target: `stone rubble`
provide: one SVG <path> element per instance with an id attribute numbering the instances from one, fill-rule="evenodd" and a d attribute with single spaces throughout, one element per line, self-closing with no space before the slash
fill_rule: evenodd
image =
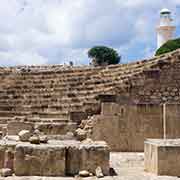
<path id="1" fill-rule="evenodd" d="M 87 170 L 83 170 L 79 172 L 79 176 L 82 177 L 89 177 L 90 175 L 90 174 Z"/>
<path id="2" fill-rule="evenodd" d="M 85 140 L 87 136 L 87 132 L 85 130 L 78 128 L 76 131 L 76 136 L 77 140 L 81 141 Z"/>
<path id="3" fill-rule="evenodd" d="M 18 137 L 19 135 L 19 140 L 23 142 L 28 142 L 30 137 L 31 137 L 32 134 L 31 133 L 29 130 L 23 130 L 19 132 Z"/>
<path id="4" fill-rule="evenodd" d="M 29 138 L 29 142 L 32 144 L 40 144 L 40 137 L 39 136 L 34 134 L 34 135 Z"/>
<path id="5" fill-rule="evenodd" d="M 95 174 L 97 178 L 103 178 L 104 176 L 102 170 L 100 166 L 98 166 L 95 171 Z"/>
<path id="6" fill-rule="evenodd" d="M 44 144 L 48 143 L 48 137 L 45 135 L 39 137 L 40 139 L 40 143 L 44 143 Z"/>
<path id="7" fill-rule="evenodd" d="M 4 168 L 0 170 L 0 174 L 2 177 L 6 177 L 11 176 L 13 175 L 13 171 L 12 170 L 7 168 Z"/>

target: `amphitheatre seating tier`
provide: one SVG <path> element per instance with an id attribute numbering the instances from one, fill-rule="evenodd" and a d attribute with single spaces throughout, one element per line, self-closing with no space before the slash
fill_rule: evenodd
<path id="1" fill-rule="evenodd" d="M 48 66 L 28 66 L 6 67 L 0 67 L 0 123 L 3 124 L 7 121 L 11 121 L 15 116 L 24 117 L 30 121 L 35 122 L 63 122 L 70 121 L 70 116 L 68 115 L 72 112 L 83 112 L 89 115 L 95 114 L 100 112 L 100 101 L 95 98 L 101 94 L 113 94 L 117 93 L 114 89 L 128 86 L 126 82 L 133 81 L 133 78 L 141 74 L 146 70 L 158 67 L 161 61 L 167 62 L 170 59 L 175 56 L 179 56 L 180 50 L 166 55 L 151 59 L 128 64 L 113 65 L 102 67 L 93 67 L 89 66 L 81 67 L 68 67 L 60 65 Z"/>

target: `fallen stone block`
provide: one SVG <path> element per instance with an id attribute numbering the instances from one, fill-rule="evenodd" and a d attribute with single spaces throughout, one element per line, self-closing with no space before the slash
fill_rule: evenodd
<path id="1" fill-rule="evenodd" d="M 79 176 L 82 177 L 89 177 L 90 175 L 91 174 L 87 171 L 85 170 L 83 170 L 79 172 Z"/>
<path id="2" fill-rule="evenodd" d="M 29 142 L 32 144 L 40 144 L 40 137 L 37 135 L 33 135 L 33 136 L 29 138 Z"/>
<path id="3" fill-rule="evenodd" d="M 100 166 L 99 165 L 96 169 L 95 174 L 97 178 L 101 178 L 104 177 L 102 170 Z"/>
<path id="4" fill-rule="evenodd" d="M 7 168 L 4 168 L 0 170 L 0 173 L 2 177 L 5 177 L 12 176 L 13 172 L 12 170 Z"/>
<path id="5" fill-rule="evenodd" d="M 18 133 L 19 139 L 20 141 L 24 142 L 28 142 L 30 137 L 31 137 L 32 134 L 31 133 L 29 130 L 23 130 Z"/>
<path id="6" fill-rule="evenodd" d="M 87 132 L 85 130 L 78 128 L 75 133 L 76 135 L 77 140 L 81 141 L 85 140 L 87 136 Z"/>

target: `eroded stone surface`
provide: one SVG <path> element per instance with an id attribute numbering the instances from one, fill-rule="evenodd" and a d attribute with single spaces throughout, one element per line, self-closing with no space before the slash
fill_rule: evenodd
<path id="1" fill-rule="evenodd" d="M 145 172 L 144 171 L 144 154 L 142 153 L 111 153 L 110 164 L 111 168 L 112 166 L 117 174 L 117 175 L 112 177 L 108 176 L 107 176 L 101 179 L 104 180 L 180 180 L 180 178 L 167 176 L 157 176 L 153 174 Z M 38 177 L 32 176 L 28 177 L 22 176 L 24 177 L 8 177 L 5 179 L 2 177 L 0 177 L 0 180 L 82 180 L 82 178 L 75 177 L 77 178 L 71 177 Z M 83 180 L 97 180 L 97 178 L 95 177 L 88 177 Z"/>
<path id="2" fill-rule="evenodd" d="M 95 173 L 96 177 L 100 178 L 104 177 L 102 170 L 100 166 L 99 165 L 96 169 Z"/>
<path id="3" fill-rule="evenodd" d="M 79 176 L 82 177 L 89 177 L 90 175 L 90 174 L 87 170 L 83 170 L 79 172 Z"/>
<path id="4" fill-rule="evenodd" d="M 14 154 L 15 147 L 18 143 L 17 141 L 7 140 L 0 140 L 0 169 L 2 168 L 9 167 L 7 168 L 12 168 L 13 165 L 11 164 L 13 163 L 12 160 L 12 154 Z M 8 153 L 9 151 L 10 153 L 10 154 Z"/>
<path id="5" fill-rule="evenodd" d="M 63 135 L 67 133 L 68 132 L 74 132 L 77 127 L 77 124 L 72 122 L 70 123 L 37 123 L 36 125 L 36 129 L 40 130 L 42 132 L 47 135 Z"/>
<path id="6" fill-rule="evenodd" d="M 2 151 L 1 155 L 2 159 L 1 160 L 1 164 L 2 168 L 6 167 L 14 169 L 16 175 L 21 176 L 34 176 L 32 175 L 40 176 L 55 176 L 76 175 L 82 170 L 86 170 L 94 174 L 97 167 L 101 166 L 104 174 L 108 176 L 109 168 L 109 148 L 105 142 L 94 142 L 88 138 L 87 140 L 82 142 L 72 140 L 60 141 L 54 140 L 50 140 L 45 144 L 30 144 L 29 142 L 13 141 L 1 141 L 1 146 Z M 12 158 L 6 158 L 7 150 L 9 147 L 13 147 L 12 152 Z M 13 166 L 5 166 L 5 162 L 13 162 L 13 157 L 14 160 Z"/>
<path id="7" fill-rule="evenodd" d="M 29 130 L 23 130 L 18 133 L 19 139 L 19 140 L 24 142 L 28 142 L 30 137 L 31 137 L 32 134 L 31 133 Z"/>
<path id="8" fill-rule="evenodd" d="M 80 165 L 81 158 L 79 148 L 80 141 L 79 143 L 75 143 L 73 146 L 73 144 L 67 148 L 67 152 L 66 167 L 66 171 L 67 175 L 74 175 L 79 173 Z"/>
<path id="9" fill-rule="evenodd" d="M 87 135 L 87 132 L 85 130 L 78 128 L 76 131 L 76 136 L 79 141 L 84 141 L 82 140 L 86 139 Z"/>
<path id="10" fill-rule="evenodd" d="M 26 122 L 12 121 L 13 122 L 9 122 L 7 126 L 7 129 L 8 135 L 18 135 L 19 132 L 23 130 L 27 130 L 31 132 L 33 132 L 34 126 L 34 124 L 32 123 Z"/>
<path id="11" fill-rule="evenodd" d="M 85 143 L 80 144 L 80 151 L 81 157 L 80 166 L 80 170 L 84 170 L 85 169 L 94 174 L 97 167 L 100 166 L 102 169 L 104 175 L 109 175 L 109 158 L 110 153 L 109 148 L 106 143 L 102 141 L 103 142 L 97 142 L 89 143 L 83 142 Z"/>
<path id="12" fill-rule="evenodd" d="M 32 144 L 40 144 L 40 137 L 37 135 L 33 135 L 33 136 L 29 138 L 29 142 Z"/>
<path id="13" fill-rule="evenodd" d="M 163 175 L 180 176 L 180 139 L 174 140 L 176 139 L 166 139 L 168 140 L 162 139 L 150 139 L 145 141 L 145 169 L 149 172 L 155 173 L 155 174 L 159 175 Z"/>
<path id="14" fill-rule="evenodd" d="M 15 174 L 18 176 L 25 176 L 23 175 L 30 176 L 64 176 L 65 174 L 65 146 L 58 145 L 42 144 L 38 145 L 28 144 L 18 144 L 15 149 L 15 155 L 14 164 Z"/>
<path id="15" fill-rule="evenodd" d="M 6 168 L 4 168 L 0 170 L 0 173 L 2 177 L 5 177 L 12 176 L 13 172 L 12 169 Z"/>

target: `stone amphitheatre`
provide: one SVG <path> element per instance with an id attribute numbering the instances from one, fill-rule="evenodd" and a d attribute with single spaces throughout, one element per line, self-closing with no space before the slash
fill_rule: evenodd
<path id="1" fill-rule="evenodd" d="M 175 177 L 180 175 L 180 139 L 180 118 L 180 49 L 170 53 L 149 59 L 127 64 L 113 65 L 97 67 L 86 66 L 84 67 L 77 67 L 56 65 L 52 66 L 34 66 L 0 67 L 0 131 L 1 135 L 0 146 L 0 161 L 1 175 L 0 179 L 15 180 L 43 180 L 80 179 L 86 176 L 89 179 L 103 178 L 108 180 L 115 179 L 140 180 L 163 179 L 179 179 Z M 162 137 L 166 137 L 169 140 L 161 142 Z"/>

